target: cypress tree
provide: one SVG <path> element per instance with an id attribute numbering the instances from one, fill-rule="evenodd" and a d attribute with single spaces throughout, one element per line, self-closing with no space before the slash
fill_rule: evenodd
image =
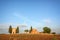
<path id="1" fill-rule="evenodd" d="M 17 27 L 16 32 L 17 33 L 19 33 L 19 27 Z"/>
<path id="2" fill-rule="evenodd" d="M 10 24 L 9 29 L 9 33 L 12 33 L 12 26 Z"/>

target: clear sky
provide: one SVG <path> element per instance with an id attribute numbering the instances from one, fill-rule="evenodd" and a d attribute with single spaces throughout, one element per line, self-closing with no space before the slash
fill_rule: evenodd
<path id="1" fill-rule="evenodd" d="M 0 0 L 0 31 L 4 32 L 5 31 L 1 29 L 3 29 L 8 28 L 10 24 L 11 25 L 14 27 L 19 26 L 19 27 L 24 26 L 21 30 L 24 28 L 27 28 L 25 29 L 30 28 L 31 25 L 32 27 L 37 29 L 38 31 L 42 31 L 43 29 L 42 28 L 46 26 L 50 27 L 52 30 L 58 33 L 59 33 L 60 25 L 60 1 L 58 0 Z"/>

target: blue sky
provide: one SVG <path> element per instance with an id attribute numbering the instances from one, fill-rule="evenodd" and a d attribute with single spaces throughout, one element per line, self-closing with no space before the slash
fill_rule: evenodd
<path id="1" fill-rule="evenodd" d="M 9 25 L 12 25 L 13 27 L 20 26 L 21 27 L 22 24 L 23 26 L 28 26 L 26 28 L 30 28 L 30 26 L 33 26 L 33 28 L 35 28 L 38 29 L 40 31 L 44 30 L 42 29 L 44 26 L 47 26 L 50 27 L 53 31 L 56 31 L 57 33 L 59 33 L 59 29 L 60 29 L 60 1 L 59 0 L 0 0 L 0 29 L 7 28 L 9 27 Z M 25 28 L 25 27 L 24 28 Z"/>

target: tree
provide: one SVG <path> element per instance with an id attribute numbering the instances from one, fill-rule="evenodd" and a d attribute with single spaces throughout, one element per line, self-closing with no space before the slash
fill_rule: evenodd
<path id="1" fill-rule="evenodd" d="M 17 33 L 19 33 L 19 27 L 17 27 L 16 32 Z"/>
<path id="2" fill-rule="evenodd" d="M 52 32 L 52 34 L 56 34 L 56 32 Z"/>
<path id="3" fill-rule="evenodd" d="M 43 33 L 50 33 L 51 31 L 51 29 L 47 27 L 44 27 L 43 29 Z"/>
<path id="4" fill-rule="evenodd" d="M 30 31 L 28 30 L 24 30 L 26 33 Z"/>
<path id="5" fill-rule="evenodd" d="M 10 24 L 9 29 L 9 33 L 12 33 L 12 26 Z"/>
<path id="6" fill-rule="evenodd" d="M 30 32 L 31 34 L 32 28 L 32 27 L 31 25 Z"/>

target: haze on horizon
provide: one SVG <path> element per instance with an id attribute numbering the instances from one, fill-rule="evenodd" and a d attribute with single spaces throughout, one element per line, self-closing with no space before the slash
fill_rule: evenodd
<path id="1" fill-rule="evenodd" d="M 43 27 L 47 26 L 48 27 L 52 29 L 52 31 L 57 32 L 55 33 L 60 33 L 59 29 L 60 31 L 60 1 L 58 0 L 0 0 L 0 33 L 8 33 L 8 31 L 7 31 L 9 27 L 9 25 L 13 25 L 11 26 L 14 27 L 19 26 L 20 30 L 21 33 L 23 31 L 21 30 L 28 29 L 30 28 L 31 25 L 34 29 L 35 28 L 39 31 L 43 31 Z"/>

